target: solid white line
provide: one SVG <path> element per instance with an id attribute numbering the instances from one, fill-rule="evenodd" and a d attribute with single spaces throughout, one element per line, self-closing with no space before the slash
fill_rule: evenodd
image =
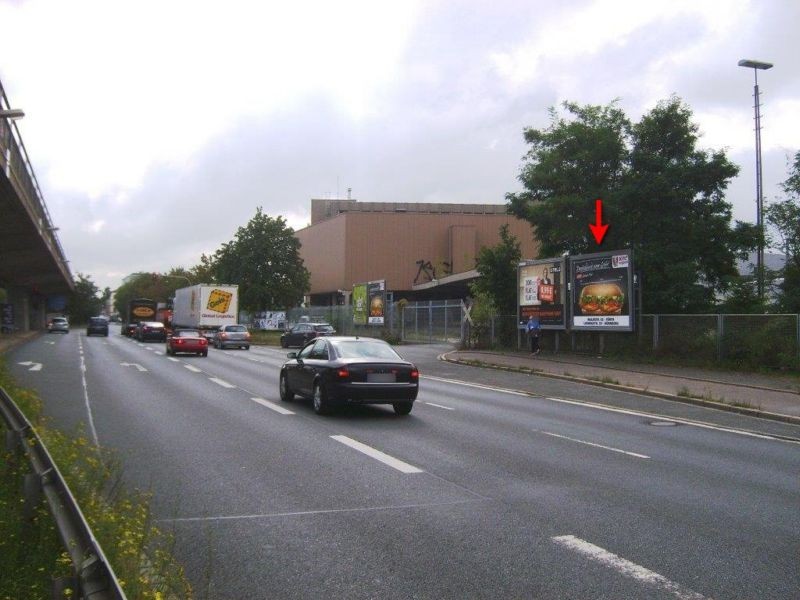
<path id="1" fill-rule="evenodd" d="M 99 441 L 93 418 L 93 414 L 91 409 L 88 392 L 88 387 L 85 374 L 86 372 L 86 367 L 83 352 L 82 341 L 80 337 L 78 337 L 80 356 L 80 365 L 82 385 L 83 388 L 85 404 L 87 412 L 90 429 L 95 445 L 99 447 Z"/>
<path id="2" fill-rule="evenodd" d="M 435 377 L 426 375 L 422 378 L 448 383 L 532 398 L 542 398 L 549 401 L 617 413 L 640 417 L 645 417 L 659 419 L 666 419 L 686 425 L 767 440 L 796 444 L 800 444 L 800 442 L 775 437 L 767 434 L 763 434 L 720 426 L 704 422 L 675 417 L 666 417 L 662 415 L 607 406 L 589 402 L 552 397 L 545 397 L 532 393 L 523 392 L 506 388 L 496 387 L 457 380 Z M 625 392 L 630 393 L 635 395 L 635 392 Z"/>
<path id="3" fill-rule="evenodd" d="M 649 459 L 649 456 L 619 449 L 573 438 L 550 432 L 537 430 L 540 433 L 550 436 L 571 441 L 574 442 L 607 450 L 620 453 L 639 458 L 645 459 Z"/>
<path id="4" fill-rule="evenodd" d="M 424 402 L 425 404 L 443 409 L 448 410 L 455 410 L 454 408 L 441 405 L 429 402 Z"/>
<path id="5" fill-rule="evenodd" d="M 553 542 L 579 553 L 594 561 L 611 568 L 624 576 L 632 578 L 651 586 L 667 592 L 682 600 L 705 600 L 704 596 L 667 579 L 663 576 L 618 556 L 602 548 L 571 535 L 551 537 Z"/>
<path id="6" fill-rule="evenodd" d="M 404 473 L 421 473 L 425 471 L 401 461 L 382 452 L 346 436 L 338 435 L 331 436 L 331 438 L 369 456 L 374 459 L 400 471 Z"/>
<path id="7" fill-rule="evenodd" d="M 211 377 L 210 380 L 215 383 L 221 386 L 222 387 L 230 389 L 236 387 L 235 385 L 214 377 Z"/>
<path id="8" fill-rule="evenodd" d="M 198 373 L 202 372 L 202 370 L 192 365 L 184 365 L 185 368 L 193 372 Z"/>
<path id="9" fill-rule="evenodd" d="M 263 399 L 253 397 L 251 400 L 274 411 L 284 415 L 291 415 L 295 414 L 295 413 L 283 407 Z"/>

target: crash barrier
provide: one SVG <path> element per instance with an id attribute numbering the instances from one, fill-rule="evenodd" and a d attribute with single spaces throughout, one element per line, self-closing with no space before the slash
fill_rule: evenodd
<path id="1" fill-rule="evenodd" d="M 74 570 L 74 577 L 54 581 L 53 597 L 62 598 L 65 588 L 73 589 L 74 597 L 90 600 L 117 600 L 126 598 L 111 566 L 108 562 L 66 483 L 42 441 L 25 416 L 4 389 L 0 387 L 0 412 L 7 428 L 5 446 L 8 452 L 25 454 L 33 472 L 24 476 L 24 514 L 32 516 L 44 493 L 62 544 L 70 556 Z"/>

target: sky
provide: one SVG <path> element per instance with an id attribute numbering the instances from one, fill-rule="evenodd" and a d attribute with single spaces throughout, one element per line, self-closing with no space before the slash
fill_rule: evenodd
<path id="1" fill-rule="evenodd" d="M 505 193 L 520 191 L 519 173 L 527 151 L 523 129 L 547 127 L 550 108 L 566 101 L 603 105 L 615 100 L 634 121 L 674 94 L 688 104 L 701 131 L 700 148 L 723 150 L 742 169 L 727 189 L 735 220 L 756 222 L 753 70 L 736 66 L 741 58 L 774 63 L 772 70 L 760 71 L 764 197 L 768 202 L 780 197 L 790 158 L 800 147 L 800 65 L 795 31 L 800 19 L 800 3 L 793 0 L 661 1 L 592 0 L 414 1 L 227 1 L 0 0 L 0 77 L 11 106 L 27 113 L 17 124 L 72 271 L 88 276 L 101 288 L 115 289 L 129 273 L 192 266 L 230 240 L 261 206 L 269 217 L 283 217 L 295 230 L 309 225 L 311 198 L 351 198 L 373 202 L 505 203 Z M 587 223 L 593 219 L 593 199 L 587 199 Z"/>

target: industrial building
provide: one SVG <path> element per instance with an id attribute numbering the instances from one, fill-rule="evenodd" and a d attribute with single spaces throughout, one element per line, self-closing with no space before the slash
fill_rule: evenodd
<path id="1" fill-rule="evenodd" d="M 336 199 L 311 199 L 311 225 L 294 233 L 302 245 L 300 254 L 311 276 L 310 301 L 312 305 L 348 304 L 353 285 L 385 279 L 387 289 L 395 300 L 402 298 L 412 301 L 467 297 L 469 282 L 477 277 L 476 259 L 481 248 L 496 246 L 500 241 L 500 228 L 507 224 L 511 234 L 520 242 L 523 259 L 537 256 L 538 246 L 529 223 L 506 213 L 506 204 L 386 203 Z"/>

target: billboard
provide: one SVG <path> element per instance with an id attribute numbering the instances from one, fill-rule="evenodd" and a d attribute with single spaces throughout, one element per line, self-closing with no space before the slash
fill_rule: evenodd
<path id="1" fill-rule="evenodd" d="M 526 322 L 531 315 L 538 317 L 542 329 L 566 329 L 566 262 L 564 258 L 529 260 L 518 263 L 518 319 L 520 323 Z"/>
<path id="2" fill-rule="evenodd" d="M 367 295 L 367 284 L 354 284 L 352 291 L 353 319 L 353 323 L 357 325 L 367 325 L 367 308 L 368 304 Z"/>
<path id="3" fill-rule="evenodd" d="M 368 307 L 368 323 L 372 325 L 383 325 L 384 321 L 386 300 L 385 295 L 385 280 L 380 280 L 367 283 Z"/>
<path id="4" fill-rule="evenodd" d="M 631 249 L 584 255 L 570 257 L 571 321 L 571 330 L 623 331 L 633 331 L 633 257 Z"/>

